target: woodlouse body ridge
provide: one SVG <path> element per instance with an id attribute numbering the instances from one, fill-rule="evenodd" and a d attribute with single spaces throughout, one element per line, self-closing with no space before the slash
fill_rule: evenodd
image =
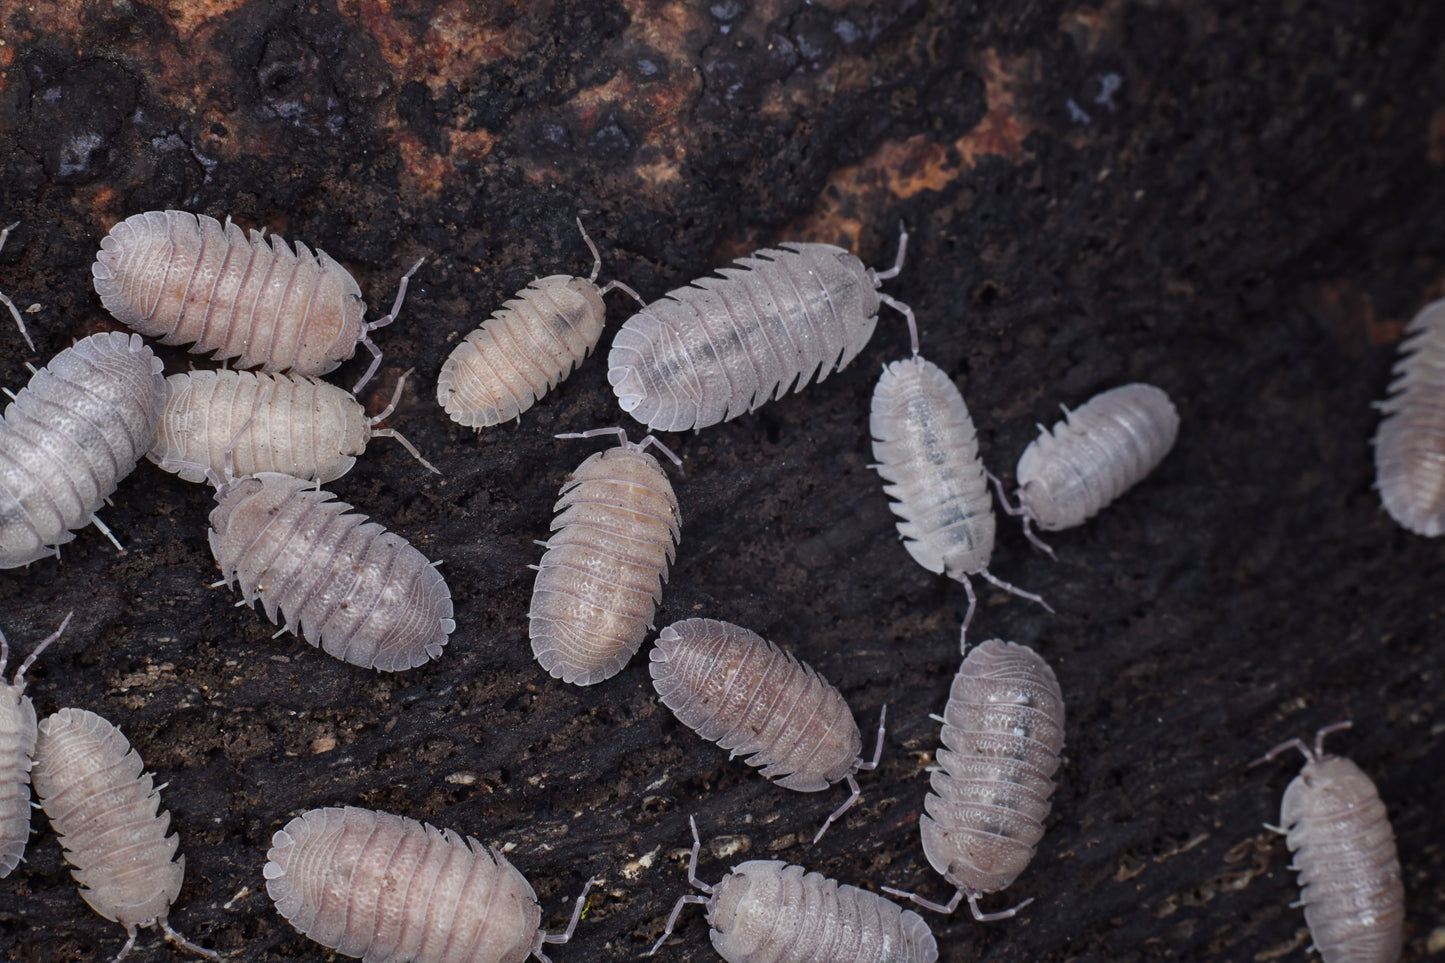
<path id="1" fill-rule="evenodd" d="M 51 635 L 41 641 L 21 663 L 10 682 L 6 682 L 3 675 L 8 664 L 9 646 L 4 633 L 0 630 L 0 880 L 9 875 L 22 859 L 30 832 L 30 777 L 38 735 L 37 718 L 32 701 L 25 693 L 25 674 L 47 647 L 60 638 L 71 618 L 72 612 Z"/>
<path id="2" fill-rule="evenodd" d="M 1406 327 L 1386 399 L 1377 405 L 1383 416 L 1373 441 L 1377 485 L 1384 508 L 1399 525 L 1414 533 L 1428 537 L 1445 535 L 1445 461 L 1440 452 L 1445 449 L 1445 298 L 1426 305 Z"/>

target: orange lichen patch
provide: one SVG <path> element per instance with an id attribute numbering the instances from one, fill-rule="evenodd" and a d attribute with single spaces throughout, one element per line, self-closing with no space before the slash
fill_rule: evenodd
<path id="1" fill-rule="evenodd" d="M 1430 164 L 1437 166 L 1445 164 L 1445 107 L 1440 107 L 1433 112 L 1429 121 L 1427 133 L 1427 158 Z"/>
<path id="2" fill-rule="evenodd" d="M 446 157 L 435 154 L 410 132 L 400 129 L 393 134 L 392 139 L 401 157 L 400 186 L 404 196 L 418 200 L 433 200 L 439 196 L 456 170 Z"/>
<path id="3" fill-rule="evenodd" d="M 482 129 L 463 131 L 453 131 L 449 134 L 450 146 L 449 156 L 454 168 L 459 161 L 476 162 L 488 156 L 495 146 L 497 138 L 489 131 Z"/>
<path id="4" fill-rule="evenodd" d="M 518 55 L 537 39 L 522 20 L 512 22 L 503 28 L 490 23 L 484 9 L 466 0 L 451 0 L 435 6 L 425 26 L 419 30 L 415 18 L 406 5 L 387 0 L 340 0 L 337 9 L 369 31 L 395 76 L 419 80 L 436 93 L 450 83 L 465 88 L 481 67 L 495 61 Z"/>
<path id="5" fill-rule="evenodd" d="M 164 12 L 165 18 L 176 30 L 181 40 L 190 41 L 194 33 L 208 21 L 225 16 L 246 5 L 250 0 L 163 0 L 159 5 Z M 73 3 L 64 4 L 73 10 Z"/>

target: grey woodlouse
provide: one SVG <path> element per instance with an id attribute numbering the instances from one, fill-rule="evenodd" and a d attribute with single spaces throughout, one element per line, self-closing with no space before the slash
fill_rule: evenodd
<path id="1" fill-rule="evenodd" d="M 981 921 L 1009 918 L 1031 902 L 1031 898 L 1004 912 L 983 913 L 976 902 L 980 896 L 1007 888 L 1029 863 L 1043 834 L 1064 740 L 1064 705 L 1058 681 L 1051 668 L 1035 651 L 1023 645 L 993 639 L 969 651 L 953 681 L 941 731 L 942 746 L 935 759 L 941 768 L 932 774 L 919 831 L 929 864 L 958 890 L 950 902 L 942 905 L 887 886 L 884 892 L 908 898 L 934 912 L 951 913 L 965 897 L 975 918 Z"/>
<path id="2" fill-rule="evenodd" d="M 851 252 L 825 243 L 787 243 L 777 250 L 763 249 L 689 285 L 672 290 L 631 317 L 616 334 L 608 357 L 609 380 L 623 410 L 655 432 L 707 427 L 733 418 L 807 384 L 847 365 L 870 340 L 882 302 L 911 317 L 908 307 L 877 290 L 879 283 L 900 273 L 908 235 L 902 231 L 895 266 L 881 273 L 866 267 Z"/>
<path id="3" fill-rule="evenodd" d="M 1280 825 L 1266 827 L 1285 836 L 1301 886 L 1301 901 L 1312 940 L 1324 963 L 1394 963 L 1403 946 L 1404 892 L 1394 836 L 1385 807 L 1372 780 L 1350 759 L 1327 754 L 1322 747 L 1327 734 L 1352 726 L 1347 720 L 1318 730 L 1313 750 L 1297 737 L 1277 746 L 1254 764 L 1261 764 L 1292 748 L 1304 754 L 1306 763 L 1287 788 L 1282 801 Z"/>
<path id="4" fill-rule="evenodd" d="M 427 469 L 437 471 L 397 430 L 375 427 L 394 411 L 404 389 L 406 374 L 399 379 L 389 406 L 371 418 L 354 396 L 340 388 L 312 378 L 225 370 L 197 371 L 173 375 L 166 379 L 166 400 L 159 429 L 146 457 L 164 469 L 176 471 L 184 480 L 195 482 L 207 480 L 201 465 L 221 476 L 227 451 L 231 451 L 235 475 L 278 472 L 324 484 L 348 473 L 373 437 L 393 437 Z M 239 431 L 253 417 L 248 431 Z"/>
<path id="5" fill-rule="evenodd" d="M 543 945 L 569 942 L 596 877 L 587 882 L 564 934 L 547 934 L 540 929 L 541 914 L 534 891 L 526 879 L 497 849 L 450 831 L 388 813 L 351 807 L 308 810 L 274 834 L 264 870 L 267 891 L 280 914 L 305 936 L 343 955 L 378 963 L 520 963 L 532 956 L 546 963 Z"/>
<path id="6" fill-rule="evenodd" d="M 802 792 L 822 791 L 845 779 L 850 790 L 849 798 L 825 820 L 813 839 L 815 843 L 861 796 L 855 773 L 876 768 L 885 735 L 886 705 L 880 716 L 873 760 L 866 762 L 861 758 L 862 736 L 843 695 L 811 667 L 750 630 L 722 621 L 696 618 L 675 622 L 662 630 L 650 655 L 649 670 L 660 699 L 689 728 L 755 767 L 761 767 L 759 774 L 780 786 Z"/>
<path id="7" fill-rule="evenodd" d="M 881 896 L 777 860 L 750 860 L 732 868 L 717 885 L 698 880 L 696 870 L 701 843 L 694 818 L 689 818 L 694 841 L 688 864 L 688 882 L 709 896 L 685 895 L 677 899 L 664 931 L 647 955 L 653 955 L 672 932 L 686 904 L 705 904 L 712 945 L 727 963 L 819 963 L 845 960 L 854 963 L 933 963 L 939 958 L 935 939 L 923 917 Z"/>
<path id="8" fill-rule="evenodd" d="M 420 260 L 403 276 L 391 313 L 371 323 L 364 322 L 365 305 L 354 277 L 322 250 L 314 253 L 298 240 L 293 251 L 283 237 L 251 230 L 249 237 L 228 218 L 224 225 L 210 216 L 171 210 L 134 214 L 110 228 L 92 269 L 94 287 L 106 309 L 121 322 L 166 344 L 192 343 L 192 353 L 214 352 L 213 359 L 234 358 L 238 367 L 313 376 L 329 372 L 354 355 L 359 343 L 373 354 L 372 363 L 353 391 L 365 386 L 381 362 L 381 355 L 369 332 L 395 321 Z"/>
<path id="9" fill-rule="evenodd" d="M 675 493 L 661 465 L 644 449 L 654 445 L 680 466 L 680 459 L 650 435 L 634 445 L 621 428 L 557 435 L 561 438 L 581 438 L 617 433 L 620 445 L 589 456 L 567 479 L 560 492 L 545 552 L 538 565 L 529 614 L 529 634 L 535 658 L 550 675 L 571 684 L 590 685 L 612 677 L 636 654 L 650 626 L 680 538 L 681 516 Z"/>
<path id="10" fill-rule="evenodd" d="M 191 943 L 168 924 L 168 911 L 183 885 L 185 858 L 177 855 L 178 835 L 166 836 L 170 813 L 157 811 L 161 800 L 151 774 L 143 772 L 143 762 L 117 727 L 93 712 L 65 707 L 40 722 L 33 782 L 43 807 L 61 841 L 84 900 L 102 917 L 125 926 L 128 939 L 112 963 L 123 959 L 136 943 L 139 927 L 159 926 L 167 940 L 199 955 L 218 960 L 219 954 Z"/>
<path id="11" fill-rule="evenodd" d="M 406 540 L 359 514 L 349 513 L 350 504 L 333 500 L 336 496 L 289 475 L 265 472 L 219 485 L 208 538 L 224 577 L 217 585 L 239 583 L 245 605 L 260 599 L 268 618 L 275 623 L 278 609 L 286 621 L 278 636 L 289 630 L 345 662 L 385 671 L 414 668 L 440 655 L 455 625 L 449 588 L 432 563 Z"/>
<path id="12" fill-rule="evenodd" d="M 92 523 L 121 548 L 95 513 L 151 445 L 161 414 L 165 391 L 161 363 L 138 335 L 110 331 L 88 337 L 55 355 L 6 408 L 0 427 L 0 568 L 14 568 L 59 552 L 58 547 L 74 538 L 73 530 Z"/>
<path id="13" fill-rule="evenodd" d="M 1396 522 L 1410 532 L 1433 538 L 1445 533 L 1445 461 L 1440 455 L 1445 429 L 1445 298 L 1426 305 L 1406 327 L 1386 399 L 1377 406 L 1384 416 L 1373 439 L 1377 486 L 1385 509 Z"/>
<path id="14" fill-rule="evenodd" d="M 35 345 L 26 327 L 22 316 L 13 302 L 8 296 L 0 291 L 0 303 L 6 307 L 15 321 L 22 336 L 31 350 L 35 351 Z M 10 233 L 20 222 L 15 222 L 0 230 L 0 251 L 3 249 Z"/>
<path id="15" fill-rule="evenodd" d="M 452 420 L 466 427 L 490 427 L 517 417 L 569 376 L 595 348 L 604 328 L 606 308 L 602 297 L 613 289 L 621 289 L 642 304 L 640 296 L 623 282 L 614 280 L 601 287 L 595 283 L 601 268 L 600 254 L 578 219 L 577 225 L 595 261 L 589 278 L 554 275 L 534 280 L 459 343 L 443 365 L 437 383 L 437 400 Z"/>
<path id="16" fill-rule="evenodd" d="M 30 777 L 38 734 L 37 719 L 32 701 L 25 694 L 24 674 L 47 647 L 60 638 L 71 618 L 71 612 L 55 632 L 40 642 L 20 665 L 11 681 L 7 684 L 2 675 L 8 663 L 9 647 L 4 633 L 0 630 L 0 879 L 8 876 L 22 859 L 30 832 Z"/>

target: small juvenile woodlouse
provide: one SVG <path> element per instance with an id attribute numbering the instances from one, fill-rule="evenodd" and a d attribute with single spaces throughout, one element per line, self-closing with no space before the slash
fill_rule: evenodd
<path id="1" fill-rule="evenodd" d="M 55 355 L 12 400 L 0 421 L 0 568 L 18 567 L 50 555 L 59 556 L 59 546 L 75 538 L 73 530 L 93 523 L 120 549 L 120 545 L 95 514 L 151 444 L 160 419 L 165 391 L 161 362 L 138 335 L 110 331 L 88 337 Z"/>
<path id="2" fill-rule="evenodd" d="M 466 427 L 490 427 L 517 417 L 569 376 L 591 354 L 603 332 L 606 311 L 603 296 L 617 288 L 643 303 L 639 295 L 623 282 L 614 280 L 601 287 L 595 283 L 601 268 L 601 255 L 578 219 L 578 227 L 595 260 L 589 278 L 556 275 L 534 280 L 459 343 L 443 365 L 437 383 L 437 400 L 452 420 Z"/>
<path id="3" fill-rule="evenodd" d="M 663 628 L 651 653 L 649 670 L 660 698 L 684 725 L 730 752 L 730 758 L 740 755 L 764 777 L 785 788 L 803 792 L 821 791 L 844 779 L 850 788 L 849 798 L 829 816 L 813 838 L 815 843 L 862 795 L 854 774 L 876 768 L 885 735 L 886 706 L 881 713 L 872 761 L 861 759 L 862 736 L 847 704 L 838 690 L 809 666 L 750 630 L 718 620 L 696 618 L 679 621 Z"/>
<path id="4" fill-rule="evenodd" d="M 125 926 L 128 939 L 112 963 L 118 963 L 134 947 L 140 927 L 160 926 L 166 940 L 199 955 L 218 960 L 220 955 L 188 941 L 168 924 L 168 912 L 183 885 L 185 858 L 177 855 L 178 835 L 166 836 L 170 813 L 157 811 L 161 799 L 151 774 L 144 773 L 142 760 L 117 727 L 91 711 L 65 707 L 40 722 L 33 782 L 43 807 L 64 848 L 84 900 L 102 917 Z"/>
<path id="5" fill-rule="evenodd" d="M 437 471 L 397 430 L 375 427 L 394 411 L 405 385 L 406 374 L 399 379 L 390 404 L 376 416 L 370 418 L 355 397 L 341 388 L 312 378 L 226 370 L 181 373 L 166 378 L 166 399 L 160 427 L 146 457 L 164 469 L 176 471 L 185 481 L 200 482 L 208 477 L 202 466 L 219 475 L 224 472 L 226 452 L 232 452 L 234 474 L 241 476 L 276 471 L 323 484 L 347 474 L 373 437 L 393 437 L 427 469 Z M 248 431 L 239 430 L 253 418 Z"/>
<path id="6" fill-rule="evenodd" d="M 948 904 L 937 904 L 913 894 L 884 886 L 884 891 L 908 899 L 934 912 L 951 913 L 965 897 L 975 918 L 983 922 L 1011 917 L 1032 901 L 1032 897 L 1004 912 L 982 913 L 977 898 L 1007 888 L 1029 863 L 1043 834 L 1064 740 L 1064 705 L 1058 681 L 1051 668 L 1035 651 L 1023 645 L 994 639 L 972 647 L 953 680 L 941 732 L 942 746 L 935 759 L 941 768 L 932 774 L 919 831 L 929 864 L 958 890 Z"/>
<path id="7" fill-rule="evenodd" d="M 1297 737 L 1279 745 L 1253 764 L 1268 762 L 1289 749 L 1299 749 L 1307 761 L 1284 793 L 1279 826 L 1265 827 L 1285 835 L 1298 875 L 1303 909 L 1313 942 L 1324 963 L 1394 963 L 1403 947 L 1404 892 L 1394 836 L 1387 813 L 1372 780 L 1350 759 L 1327 754 L 1322 747 L 1326 736 L 1353 724 L 1347 720 L 1318 730 L 1313 750 Z"/>
<path id="8" fill-rule="evenodd" d="M 280 914 L 305 936 L 341 954 L 375 963 L 520 963 L 532 956 L 549 963 L 543 945 L 567 943 L 574 933 L 595 877 L 586 883 L 564 934 L 547 934 L 541 930 L 541 913 L 534 890 L 525 878 L 497 849 L 456 833 L 393 814 L 353 807 L 310 809 L 274 834 L 264 870 L 267 891 Z"/>
<path id="9" fill-rule="evenodd" d="M 192 343 L 191 353 L 213 352 L 214 359 L 235 358 L 238 367 L 313 376 L 329 372 L 354 355 L 359 343 L 373 354 L 372 363 L 353 391 L 365 386 L 380 364 L 381 354 L 369 333 L 396 320 L 411 278 L 423 263 L 420 259 L 402 279 L 390 313 L 374 322 L 364 322 L 365 307 L 358 284 L 349 272 L 322 250 L 314 253 L 298 240 L 293 251 L 283 237 L 251 230 L 249 239 L 239 226 L 204 215 L 172 210 L 134 214 L 110 228 L 92 269 L 94 287 L 105 308 L 120 322 L 165 344 Z"/>
<path id="10" fill-rule="evenodd" d="M 71 618 L 69 613 L 57 630 L 39 643 L 20 665 L 11 681 L 7 684 L 2 675 L 8 663 L 9 647 L 4 633 L 0 630 L 0 879 L 8 876 L 22 859 L 30 831 L 30 777 L 38 734 L 37 719 L 32 701 L 25 694 L 24 674 L 47 647 L 60 638 Z"/>
<path id="11" fill-rule="evenodd" d="M 655 432 L 707 427 L 733 418 L 807 384 L 847 365 L 871 339 L 882 302 L 911 317 L 908 307 L 877 290 L 881 282 L 900 273 L 908 235 L 902 231 L 895 266 L 879 273 L 842 248 L 822 243 L 787 243 L 778 250 L 763 249 L 689 285 L 672 290 L 634 315 L 617 332 L 608 356 L 609 380 L 623 410 Z"/>
<path id="12" fill-rule="evenodd" d="M 1445 340 L 1445 298 L 1426 305 L 1406 327 L 1386 399 L 1376 406 L 1384 414 L 1373 441 L 1377 484 L 1384 507 L 1398 524 L 1411 532 L 1432 538 L 1445 533 L 1445 460 L 1440 457 L 1440 439 L 1445 433 Z"/>
<path id="13" fill-rule="evenodd" d="M 557 435 L 561 438 L 583 438 L 616 433 L 620 446 L 590 455 L 567 479 L 561 490 L 544 555 L 538 565 L 529 614 L 529 635 L 536 660 L 552 676 L 571 684 L 590 685 L 615 676 L 639 649 L 649 628 L 680 539 L 681 517 L 675 493 L 659 462 L 644 450 L 653 445 L 681 467 L 679 458 L 650 435 L 634 445 L 622 428 Z"/>
<path id="14" fill-rule="evenodd" d="M 31 350 L 35 351 L 35 345 L 29 334 L 22 317 L 12 300 L 2 292 L 0 292 L 0 303 L 6 307 L 15 321 L 22 336 Z M 0 230 L 0 251 L 3 249 L 11 231 L 19 225 L 18 221 Z"/>
<path id="15" fill-rule="evenodd" d="M 732 868 L 717 885 L 697 879 L 696 868 L 701 845 L 695 820 L 689 817 L 694 841 L 689 860 L 688 881 L 708 896 L 685 894 L 676 901 L 664 931 L 647 955 L 654 955 L 670 934 L 686 904 L 704 904 L 712 945 L 727 963 L 809 963 L 846 960 L 852 963 L 933 963 L 939 958 L 936 940 L 920 915 L 876 894 L 777 860 L 750 860 Z"/>

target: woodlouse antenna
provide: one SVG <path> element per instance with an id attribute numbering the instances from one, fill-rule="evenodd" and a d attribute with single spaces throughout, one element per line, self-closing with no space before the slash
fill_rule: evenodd
<path id="1" fill-rule="evenodd" d="M 1326 737 L 1332 733 L 1353 727 L 1351 720 L 1345 720 L 1325 726 L 1316 732 L 1313 749 L 1298 736 L 1277 745 L 1261 757 L 1250 763 L 1247 768 L 1252 768 L 1274 760 L 1281 754 L 1291 749 L 1298 749 L 1305 757 L 1308 763 L 1317 763 L 1326 757 L 1323 744 Z"/>
<path id="2" fill-rule="evenodd" d="M 599 877 L 593 876 L 587 881 L 582 892 L 576 900 L 573 912 L 568 925 L 563 933 L 557 934 L 548 934 L 543 931 L 539 930 L 535 944 L 532 949 L 532 954 L 543 963 L 551 963 L 550 959 L 543 953 L 541 948 L 545 944 L 565 944 L 571 939 L 580 920 L 590 889 L 600 881 Z"/>
<path id="3" fill-rule="evenodd" d="M 180 948 L 199 956 L 214 960 L 219 960 L 223 957 L 217 952 L 200 946 L 188 940 L 180 933 L 170 926 L 167 919 L 163 915 L 158 922 L 164 934 L 165 940 L 174 944 Z"/>
<path id="4" fill-rule="evenodd" d="M 619 445 L 643 452 L 649 446 L 656 448 L 677 466 L 681 474 L 686 477 L 682 459 L 652 434 L 649 434 L 637 443 L 632 443 L 628 437 L 626 429 L 619 426 L 592 429 L 581 432 L 560 433 L 553 436 L 558 439 L 582 439 L 614 434 L 619 437 Z"/>
<path id="5" fill-rule="evenodd" d="M 892 895 L 907 899 L 920 907 L 945 915 L 951 914 L 966 897 L 972 915 L 978 922 L 991 922 L 1011 918 L 1034 901 L 1034 897 L 1029 897 L 1018 904 L 1006 910 L 989 913 L 983 912 L 977 904 L 980 893 L 969 893 L 961 889 L 956 891 L 952 899 L 946 904 L 935 903 L 915 893 L 884 886 L 881 890 Z"/>
<path id="6" fill-rule="evenodd" d="M 878 297 L 881 303 L 886 304 L 903 314 L 909 330 L 912 355 L 916 357 L 920 354 L 919 334 L 914 313 L 910 307 L 902 302 L 880 291 Z"/>
<path id="7" fill-rule="evenodd" d="M 368 431 L 372 437 L 390 437 L 396 440 L 424 467 L 439 475 L 443 473 L 422 456 L 412 443 L 396 430 L 389 428 L 376 428 L 375 426 L 393 413 L 399 403 L 407 378 L 416 370 L 412 368 L 403 373 L 398 379 L 395 389 L 388 405 L 376 416 L 368 418 Z"/>
<path id="8" fill-rule="evenodd" d="M 977 573 L 992 585 L 1016 596 L 1035 602 L 1052 614 L 1056 611 L 1039 595 L 1022 589 L 991 574 L 985 567 Z M 960 633 L 960 642 L 961 650 L 966 648 L 964 641 L 967 630 L 977 609 L 977 598 L 967 575 L 954 576 L 964 584 L 968 600 L 968 606 Z"/>
<path id="9" fill-rule="evenodd" d="M 1043 551 L 1052 559 L 1057 561 L 1057 557 L 1053 549 L 1039 538 L 1031 526 L 1036 516 L 1021 502 L 1016 506 L 1011 506 L 1006 497 L 1002 483 L 998 477 L 985 469 L 985 473 L 995 488 L 998 500 L 1003 511 L 1010 516 L 1022 516 L 1022 528 L 1027 539 L 1036 547 Z"/>
<path id="10" fill-rule="evenodd" d="M 9 311 L 16 323 L 22 336 L 31 350 L 35 351 L 35 345 L 27 330 L 21 315 L 11 299 L 0 291 L 0 301 Z M 18 226 L 18 221 L 0 230 L 0 249 L 3 249 L 11 231 Z"/>
<path id="11" fill-rule="evenodd" d="M 24 694 L 24 675 L 45 649 L 54 642 L 58 640 L 67 627 L 73 616 L 73 611 L 68 614 L 54 633 L 42 640 L 19 666 L 10 684 L 15 690 L 15 695 Z M 4 684 L 3 674 L 8 662 L 9 646 L 2 630 L 0 633 L 0 684 Z"/>
<path id="12" fill-rule="evenodd" d="M 880 759 L 886 730 L 885 726 L 887 705 L 885 703 L 881 709 L 873 756 L 871 761 L 864 762 L 861 756 L 855 763 L 853 769 L 845 777 L 850 790 L 849 798 L 828 817 L 812 839 L 812 844 L 817 844 L 829 827 L 849 810 L 862 795 L 855 777 L 856 772 L 876 769 Z"/>
<path id="13" fill-rule="evenodd" d="M 875 280 L 880 281 L 890 279 L 898 275 L 901 271 L 904 262 L 909 235 L 904 222 L 900 220 L 899 227 L 900 233 L 899 244 L 894 265 L 890 269 L 881 272 L 872 271 Z"/>
<path id="14" fill-rule="evenodd" d="M 398 291 L 390 312 L 383 317 L 364 326 L 364 334 L 360 341 L 373 356 L 372 362 L 364 375 L 351 391 L 356 395 L 372 377 L 381 364 L 382 353 L 370 338 L 370 332 L 394 322 L 398 316 L 408 289 L 410 280 L 426 260 L 424 256 L 416 262 L 400 281 Z"/>
<path id="15" fill-rule="evenodd" d="M 591 272 L 587 279 L 591 283 L 595 283 L 600 273 L 601 265 L 601 257 L 598 249 L 586 231 L 579 215 L 575 220 L 582 238 L 594 257 L 594 263 Z"/>
<path id="16" fill-rule="evenodd" d="M 694 816 L 689 815 L 689 823 L 694 841 L 690 854 L 688 868 L 688 878 L 689 884 L 707 894 L 707 898 L 693 894 L 684 894 L 675 903 L 663 933 L 646 955 L 651 956 L 655 954 L 665 940 L 673 931 L 677 920 L 684 907 L 689 904 L 708 904 L 715 887 L 697 878 L 696 869 L 701 846 L 700 837 Z"/>

